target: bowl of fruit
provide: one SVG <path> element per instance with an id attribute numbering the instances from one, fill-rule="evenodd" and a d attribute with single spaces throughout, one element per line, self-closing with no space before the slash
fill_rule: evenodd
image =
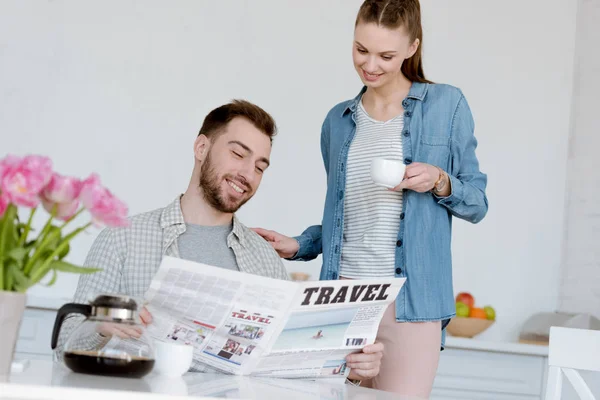
<path id="1" fill-rule="evenodd" d="M 495 321 L 496 316 L 494 308 L 488 305 L 481 307 L 476 307 L 474 296 L 467 292 L 461 292 L 456 297 L 456 317 L 451 320 L 446 329 L 450 335 L 457 337 L 471 338 L 481 333 L 490 327 Z"/>

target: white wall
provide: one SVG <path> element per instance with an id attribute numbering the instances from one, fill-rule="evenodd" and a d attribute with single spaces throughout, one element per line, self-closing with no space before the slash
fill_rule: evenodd
<path id="1" fill-rule="evenodd" d="M 566 221 L 564 237 L 564 253 L 562 265 L 562 277 L 560 309 L 566 312 L 588 313 L 600 318 L 600 249 L 598 243 L 600 228 L 600 215 L 598 209 L 600 202 L 600 176 L 597 172 L 600 165 L 598 158 L 598 150 L 600 146 L 600 115 L 598 111 L 598 93 L 600 93 L 600 43 L 600 0 L 580 0 L 577 23 L 571 135 L 569 140 Z"/>
<path id="2" fill-rule="evenodd" d="M 356 94 L 361 87 L 351 65 L 351 46 L 354 17 L 361 0 L 295 1 L 291 0 L 201 1 L 50 1 L 4 0 L 0 5 L 0 114 L 1 152 L 50 154 L 60 172 L 81 175 L 97 170 L 107 185 L 129 204 L 132 214 L 165 205 L 187 185 L 192 164 L 192 143 L 207 111 L 233 98 L 248 98 L 276 116 L 280 129 L 272 154 L 273 168 L 269 170 L 256 197 L 239 213 L 244 222 L 295 234 L 320 221 L 325 190 L 319 147 L 320 123 L 331 105 Z M 576 3 L 559 0 L 455 1 L 423 0 L 425 65 L 428 78 L 462 87 L 475 115 L 481 167 L 489 176 L 490 214 L 479 226 L 456 222 L 454 237 L 455 290 L 471 290 L 480 304 L 494 304 L 499 316 L 497 324 L 481 337 L 496 340 L 515 339 L 522 321 L 533 312 L 556 309 L 564 209 L 564 188 L 574 45 Z M 32 290 L 35 295 L 70 297 L 77 278 L 63 275 L 54 288 Z M 70 259 L 81 263 L 97 231 L 77 241 Z M 289 263 L 289 270 L 308 269 L 316 279 L 320 261 L 307 264 Z"/>

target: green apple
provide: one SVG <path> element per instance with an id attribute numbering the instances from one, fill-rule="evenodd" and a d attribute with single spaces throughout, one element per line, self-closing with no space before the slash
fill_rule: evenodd
<path id="1" fill-rule="evenodd" d="M 485 305 L 484 310 L 486 314 L 486 318 L 489 320 L 495 320 L 496 316 L 496 313 L 494 309 L 490 306 L 486 306 Z"/>
<path id="2" fill-rule="evenodd" d="M 470 312 L 469 306 L 462 302 L 456 302 L 456 316 L 459 317 L 468 317 Z"/>

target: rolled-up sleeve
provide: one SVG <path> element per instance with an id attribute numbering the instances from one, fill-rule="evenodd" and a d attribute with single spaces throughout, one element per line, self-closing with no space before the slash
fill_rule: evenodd
<path id="1" fill-rule="evenodd" d="M 473 223 L 478 223 L 484 218 L 488 210 L 488 200 L 485 192 L 487 184 L 487 175 L 480 171 L 479 162 L 476 155 L 477 141 L 474 134 L 474 121 L 468 104 L 463 94 L 458 103 L 452 121 L 451 148 L 451 166 L 448 172 L 451 185 L 451 194 L 447 197 L 437 197 L 438 203 L 448 208 L 451 214 L 457 217 Z"/>

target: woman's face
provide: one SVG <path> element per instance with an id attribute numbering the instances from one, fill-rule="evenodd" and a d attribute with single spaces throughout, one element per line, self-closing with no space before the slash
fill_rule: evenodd
<path id="1" fill-rule="evenodd" d="M 355 29 L 353 48 L 353 63 L 360 78 L 367 87 L 377 88 L 395 80 L 401 73 L 401 67 L 404 60 L 411 57 L 417 50 L 419 43 L 418 39 L 411 43 L 410 38 L 402 27 L 395 29 L 389 29 L 373 23 L 365 23 L 359 22 Z"/>

